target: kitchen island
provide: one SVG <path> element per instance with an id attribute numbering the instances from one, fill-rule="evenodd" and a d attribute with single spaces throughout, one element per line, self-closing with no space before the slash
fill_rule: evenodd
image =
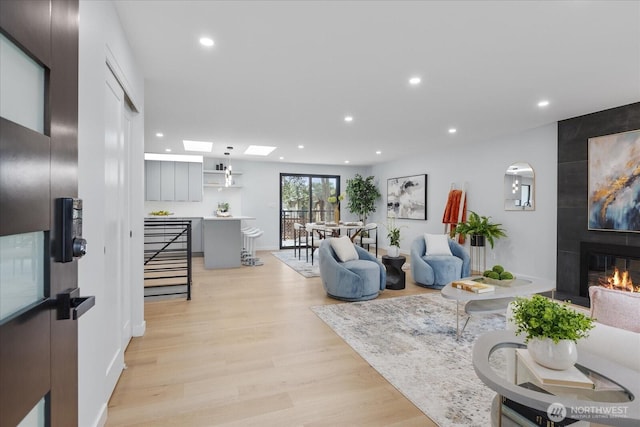
<path id="1" fill-rule="evenodd" d="M 254 217 L 243 216 L 225 217 L 207 216 L 203 218 L 204 264 L 206 269 L 232 268 L 241 266 L 241 255 L 243 238 L 241 230 L 243 220 L 255 220 Z"/>

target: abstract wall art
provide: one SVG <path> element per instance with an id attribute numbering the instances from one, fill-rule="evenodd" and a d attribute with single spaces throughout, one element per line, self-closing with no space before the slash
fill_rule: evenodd
<path id="1" fill-rule="evenodd" d="M 387 179 L 387 217 L 390 218 L 427 220 L 427 174 L 419 175 Z"/>
<path id="2" fill-rule="evenodd" d="M 629 232 L 640 232 L 640 130 L 590 138 L 588 142 L 588 230 L 594 230 Z"/>

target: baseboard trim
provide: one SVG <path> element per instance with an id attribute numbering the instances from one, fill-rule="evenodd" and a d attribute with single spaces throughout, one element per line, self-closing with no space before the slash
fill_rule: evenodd
<path id="1" fill-rule="evenodd" d="M 139 337 L 144 336 L 146 329 L 146 321 L 143 321 L 138 325 L 133 326 L 132 331 L 132 335 L 135 337 Z"/>

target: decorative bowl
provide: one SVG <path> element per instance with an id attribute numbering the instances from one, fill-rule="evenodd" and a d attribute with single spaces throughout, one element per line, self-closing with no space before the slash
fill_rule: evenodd
<path id="1" fill-rule="evenodd" d="M 514 282 L 515 278 L 502 280 L 489 278 L 490 277 L 484 277 L 482 278 L 484 283 L 490 284 L 498 286 L 509 286 Z"/>

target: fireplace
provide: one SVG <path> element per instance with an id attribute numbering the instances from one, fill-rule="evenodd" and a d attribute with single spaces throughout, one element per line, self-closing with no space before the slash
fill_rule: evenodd
<path id="1" fill-rule="evenodd" d="M 640 247 L 586 242 L 581 242 L 580 247 L 580 296 L 589 298 L 589 286 L 600 286 L 611 287 L 615 289 L 640 292 Z"/>

